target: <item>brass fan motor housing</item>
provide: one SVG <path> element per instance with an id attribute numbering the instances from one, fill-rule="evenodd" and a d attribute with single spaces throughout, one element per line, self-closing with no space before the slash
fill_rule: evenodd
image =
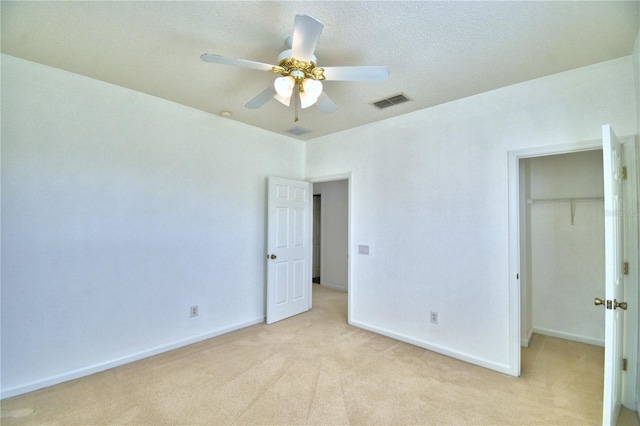
<path id="1" fill-rule="evenodd" d="M 312 61 L 308 62 L 303 61 L 293 58 L 286 58 L 279 62 L 278 66 L 274 66 L 271 71 L 285 76 L 291 75 L 292 71 L 299 71 L 304 73 L 305 77 L 317 80 L 325 80 L 324 69 L 318 66 Z"/>

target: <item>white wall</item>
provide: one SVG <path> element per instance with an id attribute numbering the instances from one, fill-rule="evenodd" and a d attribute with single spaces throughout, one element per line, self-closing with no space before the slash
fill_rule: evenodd
<path id="1" fill-rule="evenodd" d="M 265 187 L 268 174 L 302 179 L 303 147 L 300 142 L 129 90 L 3 55 L 2 60 L 2 378 L 2 397 L 6 397 L 102 369 L 263 320 L 265 275 Z M 189 319 L 189 306 L 199 304 L 199 317 Z"/>
<path id="2" fill-rule="evenodd" d="M 500 371 L 511 371 L 509 346 L 508 154 L 510 150 L 599 139 L 602 124 L 609 123 L 622 135 L 637 131 L 631 57 L 627 57 L 508 87 L 306 142 L 306 176 L 321 176 L 351 172 L 352 254 L 358 244 L 370 244 L 370 256 L 354 255 L 351 262 L 351 317 L 356 325 Z M 429 311 L 439 311 L 439 325 L 429 323 Z"/>
<path id="3" fill-rule="evenodd" d="M 348 291 L 348 261 L 347 257 L 348 239 L 348 180 L 343 180 L 313 183 L 314 194 L 321 194 L 321 200 L 321 285 L 344 291 Z"/>
<path id="4" fill-rule="evenodd" d="M 532 158 L 525 160 L 529 165 L 529 196 L 534 202 L 527 207 L 530 217 L 530 240 L 532 305 L 533 328 L 534 332 L 577 341 L 604 346 L 604 309 L 597 308 L 592 304 L 595 297 L 604 297 L 604 214 L 603 201 L 575 202 L 574 207 L 574 216 L 572 224 L 570 203 L 544 203 L 539 200 L 581 198 L 602 198 L 604 194 L 602 150 Z"/>

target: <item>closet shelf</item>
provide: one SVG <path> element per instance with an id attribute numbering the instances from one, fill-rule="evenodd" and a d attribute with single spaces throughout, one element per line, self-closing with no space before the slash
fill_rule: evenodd
<path id="1" fill-rule="evenodd" d="M 527 199 L 527 204 L 544 203 L 570 203 L 571 213 L 571 225 L 574 225 L 575 207 L 576 203 L 581 202 L 593 202 L 602 201 L 605 199 L 602 197 L 582 197 L 580 198 L 561 198 L 539 199 Z"/>

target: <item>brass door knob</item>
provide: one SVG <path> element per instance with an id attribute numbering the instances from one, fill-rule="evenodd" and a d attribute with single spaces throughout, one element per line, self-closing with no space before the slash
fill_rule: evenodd
<path id="1" fill-rule="evenodd" d="M 278 257 L 274 254 L 271 254 L 270 257 L 270 259 L 275 259 Z"/>
<path id="2" fill-rule="evenodd" d="M 623 310 L 627 310 L 627 302 L 618 302 L 618 301 L 614 299 L 614 309 L 619 308 Z"/>
<path id="3" fill-rule="evenodd" d="M 602 299 L 596 297 L 594 301 L 594 304 L 597 306 L 606 304 L 604 303 L 606 302 Z"/>

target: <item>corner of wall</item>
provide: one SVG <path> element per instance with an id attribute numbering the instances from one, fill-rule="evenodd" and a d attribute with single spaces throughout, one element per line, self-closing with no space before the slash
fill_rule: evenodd
<path id="1" fill-rule="evenodd" d="M 637 128 L 637 134 L 640 134 L 640 26 L 637 34 L 632 54 L 632 58 L 634 73 L 635 94 L 636 104 L 636 114 L 637 120 L 636 124 Z"/>
<path id="2" fill-rule="evenodd" d="M 638 25 L 638 33 L 636 36 L 636 41 L 633 47 L 632 59 L 633 65 L 633 80 L 635 85 L 636 105 L 636 134 L 640 136 L 640 25 Z M 640 416 L 640 357 L 638 357 L 636 371 L 636 387 L 635 394 L 636 410 L 639 418 Z M 637 157 L 637 166 L 640 170 L 640 157 Z M 639 340 L 636 354 L 640 353 L 640 340 Z M 638 319 L 638 329 L 640 329 L 640 319 Z M 638 194 L 638 195 L 640 199 L 640 194 Z"/>

